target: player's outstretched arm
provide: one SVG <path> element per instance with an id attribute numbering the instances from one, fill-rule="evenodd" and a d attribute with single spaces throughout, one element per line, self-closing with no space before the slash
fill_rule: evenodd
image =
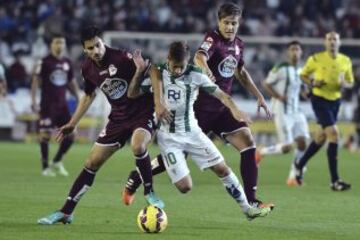
<path id="1" fill-rule="evenodd" d="M 37 113 L 40 110 L 38 105 L 37 102 L 36 98 L 37 90 L 39 87 L 41 83 L 41 79 L 38 75 L 34 73 L 32 77 L 31 88 L 31 109 L 32 111 Z"/>
<path id="2" fill-rule="evenodd" d="M 140 49 L 136 49 L 133 54 L 133 60 L 136 66 L 136 71 L 129 85 L 129 87 L 127 93 L 127 97 L 133 99 L 138 97 L 142 95 L 143 93 L 140 89 L 141 79 L 145 71 L 149 64 L 149 60 L 148 59 L 144 60 L 141 54 L 141 50 Z"/>
<path id="3" fill-rule="evenodd" d="M 90 106 L 94 99 L 96 95 L 93 91 L 90 95 L 86 94 L 82 97 L 81 98 L 73 115 L 70 121 L 59 129 L 59 131 L 56 136 L 56 141 L 61 142 L 64 138 L 72 133 L 80 120 L 86 112 Z"/>
<path id="4" fill-rule="evenodd" d="M 239 110 L 235 103 L 230 96 L 223 91 L 219 88 L 218 88 L 211 94 L 220 100 L 225 106 L 229 108 L 232 114 L 236 120 L 240 121 L 244 121 L 249 124 L 253 123 L 252 122 L 250 118 L 246 113 Z"/>
<path id="5" fill-rule="evenodd" d="M 196 65 L 201 68 L 208 77 L 214 82 L 216 81 L 215 77 L 214 77 L 212 72 L 209 67 L 207 63 L 207 57 L 204 53 L 197 51 L 199 52 L 196 52 L 193 60 Z"/>
<path id="6" fill-rule="evenodd" d="M 263 86 L 267 93 L 272 97 L 276 99 L 277 99 L 282 102 L 286 102 L 286 97 L 280 94 L 273 88 L 271 84 L 264 82 L 263 81 Z"/>
<path id="7" fill-rule="evenodd" d="M 170 112 L 163 103 L 161 99 L 162 99 L 162 93 L 161 74 L 159 70 L 156 66 L 151 66 L 150 71 L 150 77 L 153 90 L 154 101 L 155 105 L 155 111 L 156 117 L 159 121 L 164 122 L 170 123 L 172 120 L 172 116 Z"/>
<path id="8" fill-rule="evenodd" d="M 235 74 L 239 82 L 250 92 L 257 98 L 258 112 L 259 113 L 261 108 L 263 108 L 268 118 L 271 118 L 272 114 L 268 106 L 267 105 L 265 100 L 263 96 L 254 83 L 250 75 L 246 69 L 244 68 L 246 67 L 240 67 L 242 68 L 238 68 Z"/>

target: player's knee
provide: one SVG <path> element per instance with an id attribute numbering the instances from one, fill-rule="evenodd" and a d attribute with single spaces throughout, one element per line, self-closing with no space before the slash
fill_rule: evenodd
<path id="1" fill-rule="evenodd" d="M 322 134 L 318 134 L 314 137 L 316 138 L 314 139 L 317 144 L 321 145 L 325 143 L 326 139 L 326 134 L 324 133 L 320 133 Z"/>
<path id="2" fill-rule="evenodd" d="M 304 151 L 306 148 L 306 140 L 304 139 L 305 140 L 301 140 L 297 141 L 297 149 L 300 151 Z"/>
<path id="3" fill-rule="evenodd" d="M 228 166 L 227 166 L 224 161 L 223 163 L 220 163 L 210 168 L 215 172 L 215 173 L 218 177 L 222 178 L 230 174 L 230 170 Z"/>
<path id="4" fill-rule="evenodd" d="M 250 147 L 255 145 L 255 142 L 253 137 L 251 133 L 252 132 L 246 132 L 246 133 L 242 135 L 243 143 L 244 141 L 245 146 Z"/>
<path id="5" fill-rule="evenodd" d="M 145 153 L 147 149 L 146 150 L 146 145 L 142 143 L 135 143 L 137 144 L 132 144 L 132 150 L 135 156 L 136 155 L 140 155 Z"/>
<path id="6" fill-rule="evenodd" d="M 192 186 L 190 185 L 183 185 L 185 186 L 178 187 L 178 189 L 181 193 L 185 194 L 189 192 L 192 188 Z"/>
<path id="7" fill-rule="evenodd" d="M 184 194 L 188 192 L 192 189 L 192 181 L 190 176 L 189 175 L 187 176 L 175 183 L 175 185 L 180 192 Z"/>
<path id="8" fill-rule="evenodd" d="M 292 151 L 293 147 L 292 144 L 285 144 L 287 145 L 283 145 L 282 148 L 283 153 L 290 153 L 288 152 Z"/>
<path id="9" fill-rule="evenodd" d="M 42 142 L 49 142 L 50 138 L 50 134 L 46 132 L 40 132 L 38 136 L 39 141 Z"/>
<path id="10" fill-rule="evenodd" d="M 90 157 L 86 160 L 85 165 L 85 167 L 88 169 L 95 171 L 97 171 L 101 166 L 102 165 L 98 163 L 100 162 L 95 160 L 97 159 Z"/>
<path id="11" fill-rule="evenodd" d="M 326 133 L 327 137 L 329 140 L 330 141 L 334 140 L 338 140 L 338 136 L 339 134 L 336 128 L 333 127 L 331 128 L 326 129 Z"/>

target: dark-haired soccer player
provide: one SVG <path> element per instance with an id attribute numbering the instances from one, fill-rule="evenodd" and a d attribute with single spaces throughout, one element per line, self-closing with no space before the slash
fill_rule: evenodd
<path id="1" fill-rule="evenodd" d="M 100 134 L 94 145 L 82 171 L 74 183 L 63 207 L 59 210 L 38 220 L 38 224 L 53 224 L 58 222 L 67 223 L 71 223 L 73 218 L 72 214 L 77 204 L 81 198 L 90 188 L 94 180 L 96 173 L 111 155 L 123 146 L 130 137 L 131 139 L 131 145 L 137 167 L 144 182 L 144 195 L 148 203 L 158 207 L 163 208 L 164 204 L 155 194 L 153 190 L 152 176 L 149 153 L 148 154 L 147 147 L 150 142 L 153 131 L 153 102 L 150 95 L 145 95 L 138 98 L 134 99 L 128 97 L 128 91 L 132 89 L 143 75 L 146 69 L 148 64 L 141 56 L 140 51 L 135 51 L 134 56 L 126 51 L 110 48 L 104 45 L 103 41 L 100 36 L 100 32 L 97 27 L 91 26 L 84 29 L 81 36 L 81 40 L 85 53 L 87 56 L 82 65 L 82 73 L 85 83 L 85 94 L 81 99 L 77 108 L 71 120 L 65 125 L 61 127 L 57 138 L 60 142 L 66 136 L 72 132 L 95 98 L 95 89 L 98 88 L 105 94 L 111 106 L 111 112 L 109 116 L 109 121 L 105 128 Z"/>
<path id="2" fill-rule="evenodd" d="M 241 39 L 236 36 L 238 29 L 242 12 L 238 6 L 232 3 L 226 3 L 220 6 L 218 13 L 218 29 L 207 34 L 203 42 L 195 55 L 194 61 L 225 93 L 230 94 L 233 80 L 236 79 L 240 81 L 244 87 L 257 97 L 258 110 L 263 107 L 269 117 L 271 114 L 262 95 L 253 82 L 249 74 L 244 67 L 243 56 L 243 51 L 244 45 Z M 195 114 L 200 126 L 205 133 L 213 132 L 227 140 L 240 152 L 241 158 L 240 170 L 243 178 L 244 188 L 247 197 L 251 205 L 259 207 L 273 207 L 273 204 L 265 204 L 256 198 L 257 181 L 258 171 L 255 159 L 256 146 L 250 130 L 246 122 L 236 120 L 226 106 L 220 101 L 214 97 L 200 91 L 198 100 L 195 104 Z M 130 175 L 123 193 L 123 201 L 127 204 L 131 204 L 135 192 L 141 181 L 134 170 Z M 156 174 L 165 170 L 163 166 L 163 159 L 159 155 L 152 165 L 154 166 L 153 173 Z M 166 112 L 166 109 L 161 110 Z"/>
<path id="3" fill-rule="evenodd" d="M 66 100 L 66 91 L 69 90 L 75 97 L 78 101 L 78 87 L 75 79 L 73 76 L 73 70 L 71 62 L 68 58 L 64 56 L 66 45 L 66 41 L 64 35 L 57 35 L 53 35 L 50 41 L 50 51 L 49 55 L 40 60 L 35 69 L 32 80 L 31 94 L 32 100 L 31 108 L 35 112 L 39 112 L 40 116 L 38 125 L 39 129 L 39 140 L 41 153 L 42 171 L 42 176 L 55 176 L 56 174 L 53 169 L 57 170 L 60 175 L 67 176 L 69 175 L 61 161 L 63 156 L 69 149 L 73 143 L 75 137 L 71 134 L 62 141 L 56 154 L 53 159 L 53 165 L 49 167 L 49 142 L 53 128 L 62 126 L 69 121 L 71 117 Z M 40 108 L 37 102 L 36 95 L 39 86 L 41 90 Z"/>
<path id="4" fill-rule="evenodd" d="M 339 52 L 340 44 L 340 37 L 338 33 L 334 32 L 328 32 L 325 37 L 325 46 L 326 50 L 322 52 L 316 53 L 309 57 L 301 73 L 301 79 L 312 87 L 312 91 L 311 102 L 317 121 L 321 128 L 317 132 L 313 140 L 300 160 L 295 165 L 297 171 L 296 176 L 296 180 L 300 186 L 303 182 L 303 168 L 311 157 L 322 147 L 326 140 L 328 140 L 327 156 L 331 178 L 331 189 L 334 191 L 344 191 L 350 189 L 351 185 L 341 180 L 339 176 L 337 163 L 338 151 L 339 132 L 336 125 L 338 112 L 340 107 L 341 89 L 344 87 L 348 88 L 352 87 L 354 80 L 352 68 L 352 63 L 349 57 Z"/>
<path id="5" fill-rule="evenodd" d="M 306 148 L 306 144 L 307 140 L 310 136 L 306 118 L 299 105 L 302 83 L 300 76 L 301 67 L 300 64 L 302 53 L 302 49 L 300 43 L 297 41 L 291 41 L 287 46 L 287 60 L 274 66 L 264 82 L 264 86 L 272 98 L 272 108 L 274 115 L 274 121 L 279 141 L 276 145 L 267 146 L 260 149 L 257 156 L 257 161 L 260 161 L 261 157 L 263 156 L 275 154 L 284 154 L 292 151 L 294 143 L 296 143 L 295 155 L 293 163 L 299 160 L 302 156 Z M 295 173 L 293 164 L 291 165 L 290 173 L 286 183 L 290 186 L 296 186 Z"/>

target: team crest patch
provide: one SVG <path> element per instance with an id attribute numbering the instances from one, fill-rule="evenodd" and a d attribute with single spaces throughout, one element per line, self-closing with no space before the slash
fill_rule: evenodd
<path id="1" fill-rule="evenodd" d="M 124 95 L 126 91 L 128 86 L 127 82 L 123 79 L 117 78 L 106 78 L 104 82 L 101 84 L 100 88 L 110 99 L 115 100 L 120 98 Z"/>
<path id="2" fill-rule="evenodd" d="M 51 83 L 55 85 L 56 86 L 65 86 L 63 85 L 67 84 L 67 73 L 62 69 L 56 69 L 51 73 L 49 78 Z"/>
<path id="3" fill-rule="evenodd" d="M 218 66 L 218 70 L 221 76 L 225 78 L 228 78 L 233 76 L 238 63 L 236 59 L 236 58 L 231 55 L 230 55 L 223 59 Z"/>
<path id="4" fill-rule="evenodd" d="M 117 72 L 117 68 L 112 64 L 110 64 L 108 69 L 110 77 L 111 76 L 112 76 L 116 74 Z"/>

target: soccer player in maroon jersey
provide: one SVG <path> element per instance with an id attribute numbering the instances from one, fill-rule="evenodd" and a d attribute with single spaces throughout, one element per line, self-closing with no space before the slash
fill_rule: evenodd
<path id="1" fill-rule="evenodd" d="M 53 169 L 57 170 L 60 175 L 69 176 L 61 161 L 63 156 L 69 149 L 73 143 L 74 137 L 72 133 L 62 141 L 56 154 L 53 159 L 53 164 L 49 167 L 49 142 L 53 128 L 62 126 L 69 121 L 71 117 L 66 100 L 66 91 L 69 90 L 78 101 L 78 87 L 75 79 L 73 75 L 73 69 L 70 60 L 64 56 L 66 45 L 66 41 L 64 36 L 58 34 L 51 37 L 50 44 L 50 53 L 45 57 L 36 65 L 32 80 L 31 95 L 32 102 L 31 107 L 34 112 L 39 113 L 40 117 L 38 125 L 39 129 L 39 140 L 41 153 L 42 171 L 42 176 L 55 176 L 56 174 Z M 40 107 L 37 102 L 36 94 L 39 87 L 41 88 L 41 94 Z"/>
<path id="2" fill-rule="evenodd" d="M 236 36 L 239 25 L 242 12 L 238 6 L 232 3 L 225 3 L 220 8 L 218 12 L 218 29 L 207 34 L 203 42 L 195 55 L 194 62 L 203 69 L 206 74 L 226 93 L 230 95 L 233 80 L 236 79 L 249 91 L 257 97 L 258 111 L 263 108 L 269 118 L 272 115 L 262 95 L 253 82 L 251 77 L 244 67 L 243 54 L 244 44 L 240 38 Z M 239 122 L 232 116 L 230 112 L 218 99 L 200 91 L 199 96 L 194 108 L 199 125 L 206 134 L 211 131 L 220 136 L 230 143 L 239 151 L 241 156 L 240 167 L 244 185 L 244 189 L 248 199 L 252 206 L 259 207 L 267 207 L 274 208 L 273 204 L 265 204 L 256 198 L 256 194 L 258 171 L 255 159 L 256 146 L 251 132 L 246 122 Z M 141 180 L 136 171 L 132 171 L 129 176 L 127 184 L 123 191 L 123 202 L 128 205 L 132 203 L 136 189 L 140 185 Z M 153 173 L 155 175 L 165 170 L 160 154 L 151 166 L 154 166 Z M 157 115 L 167 119 L 171 118 L 170 114 L 164 106 L 157 105 L 156 108 Z"/>
<path id="3" fill-rule="evenodd" d="M 84 51 L 87 56 L 82 65 L 82 75 L 84 79 L 85 87 L 85 94 L 81 99 L 77 108 L 73 116 L 69 122 L 60 128 L 57 138 L 60 142 L 66 136 L 73 132 L 78 123 L 95 98 L 95 89 L 98 88 L 106 95 L 107 99 L 111 106 L 111 112 L 109 116 L 109 121 L 105 128 L 100 134 L 93 147 L 83 169 L 71 188 L 69 195 L 63 207 L 59 210 L 38 220 L 39 224 L 71 223 L 73 218 L 72 214 L 77 204 L 81 198 L 90 188 L 94 180 L 96 173 L 111 155 L 123 146 L 130 137 L 131 139 L 131 145 L 137 168 L 140 173 L 144 183 L 144 195 L 148 203 L 158 207 L 163 208 L 165 204 L 154 194 L 152 183 L 152 176 L 150 159 L 147 147 L 151 140 L 154 125 L 153 120 L 153 105 L 152 96 L 147 95 L 134 99 L 130 98 L 128 93 L 139 81 L 149 64 L 141 56 L 140 51 L 135 51 L 134 56 L 126 51 L 114 49 L 104 45 L 103 41 L 100 36 L 100 32 L 98 28 L 94 26 L 90 26 L 83 30 L 81 37 L 81 41 L 83 45 Z"/>

